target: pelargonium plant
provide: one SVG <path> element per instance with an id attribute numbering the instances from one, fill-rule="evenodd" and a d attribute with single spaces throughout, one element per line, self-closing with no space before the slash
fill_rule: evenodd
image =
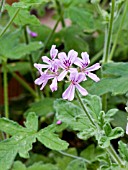
<path id="1" fill-rule="evenodd" d="M 52 82 L 50 86 L 51 91 L 53 92 L 57 90 L 58 88 L 57 82 L 67 80 L 64 82 L 70 82 L 70 84 L 68 88 L 63 92 L 62 97 L 64 99 L 71 101 L 74 99 L 75 89 L 77 89 L 81 94 L 81 95 L 85 96 L 88 94 L 87 90 L 83 88 L 80 84 L 82 81 L 86 81 L 88 77 L 97 82 L 100 80 L 98 76 L 95 74 L 91 72 L 97 70 L 101 67 L 99 63 L 97 63 L 89 67 L 88 67 L 90 63 L 89 56 L 87 52 L 82 52 L 81 54 L 82 58 L 79 57 L 77 52 L 74 50 L 70 50 L 67 56 L 65 52 L 60 52 L 59 54 L 57 48 L 56 50 L 56 45 L 52 45 L 50 52 L 50 55 L 51 59 L 46 56 L 42 56 L 43 64 L 39 64 L 35 63 L 34 66 L 34 67 L 38 69 L 40 76 L 40 77 L 35 80 L 35 84 L 40 85 L 41 85 L 40 91 L 41 90 L 45 87 L 49 80 L 52 80 Z"/>

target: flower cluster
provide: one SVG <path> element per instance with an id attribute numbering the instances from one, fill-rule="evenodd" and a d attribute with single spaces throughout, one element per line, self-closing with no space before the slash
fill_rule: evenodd
<path id="1" fill-rule="evenodd" d="M 68 79 L 69 82 L 70 80 L 70 84 L 69 86 L 64 92 L 62 95 L 63 99 L 72 100 L 74 99 L 75 88 L 84 96 L 85 96 L 89 93 L 79 84 L 83 81 L 87 80 L 87 76 L 89 77 L 96 82 L 98 82 L 100 79 L 94 74 L 90 72 L 93 71 L 97 70 L 101 67 L 99 63 L 94 64 L 93 66 L 89 67 L 88 66 L 90 63 L 89 56 L 87 52 L 82 52 L 81 55 L 82 58 L 79 58 L 77 52 L 73 50 L 70 50 L 67 56 L 65 52 L 62 52 L 58 53 L 58 50 L 57 50 L 55 45 L 52 45 L 50 52 L 50 55 L 51 59 L 46 56 L 42 56 L 43 64 L 39 64 L 35 63 L 33 67 L 37 68 L 40 74 L 40 77 L 35 80 L 35 84 L 40 85 L 41 85 L 41 88 L 39 89 L 43 90 L 43 89 L 49 80 L 52 79 L 52 84 L 51 82 L 50 88 L 52 92 L 57 90 L 58 86 L 57 85 L 58 81 L 62 81 L 66 76 Z M 73 65 L 75 66 L 77 67 L 73 67 Z"/>

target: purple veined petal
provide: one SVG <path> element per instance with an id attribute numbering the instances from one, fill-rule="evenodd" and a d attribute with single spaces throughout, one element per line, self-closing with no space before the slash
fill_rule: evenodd
<path id="1" fill-rule="evenodd" d="M 68 72 L 69 71 L 63 70 L 58 77 L 58 81 L 62 81 Z"/>
<path id="2" fill-rule="evenodd" d="M 48 63 L 46 64 L 51 64 L 51 60 L 46 56 L 43 56 L 42 58 L 43 62 Z"/>
<path id="3" fill-rule="evenodd" d="M 100 79 L 97 75 L 90 72 L 89 71 L 86 75 L 96 82 L 100 81 Z"/>
<path id="4" fill-rule="evenodd" d="M 50 55 L 52 59 L 55 59 L 56 55 L 57 57 L 58 51 L 56 48 L 56 45 L 52 45 L 50 52 Z"/>
<path id="5" fill-rule="evenodd" d="M 78 72 L 77 70 L 73 70 L 75 71 L 70 71 L 70 80 L 74 82 L 74 84 L 77 80 Z"/>
<path id="6" fill-rule="evenodd" d="M 85 96 L 89 93 L 85 90 L 87 89 L 85 89 L 83 87 L 78 84 L 76 85 L 75 85 L 79 92 L 84 96 Z"/>
<path id="7" fill-rule="evenodd" d="M 79 83 L 86 80 L 86 77 L 84 73 L 78 73 L 77 80 L 78 84 Z"/>
<path id="8" fill-rule="evenodd" d="M 81 54 L 83 61 L 84 68 L 85 67 L 87 67 L 90 63 L 90 61 L 89 56 L 87 52 L 82 52 Z"/>
<path id="9" fill-rule="evenodd" d="M 81 69 L 82 67 L 82 63 L 83 63 L 82 59 L 77 57 L 74 63 L 76 65 L 80 67 Z"/>
<path id="10" fill-rule="evenodd" d="M 66 62 L 64 61 L 67 60 L 67 56 L 65 52 L 60 52 L 58 55 L 58 57 L 61 63 L 62 63 Z"/>
<path id="11" fill-rule="evenodd" d="M 52 92 L 57 90 L 57 78 L 55 77 L 52 81 L 52 85 L 51 83 L 50 88 Z"/>
<path id="12" fill-rule="evenodd" d="M 78 53 L 76 51 L 72 50 L 71 49 L 68 53 L 68 60 L 70 60 L 71 64 L 72 65 L 75 61 L 78 55 Z"/>
<path id="13" fill-rule="evenodd" d="M 93 65 L 87 68 L 86 67 L 86 71 L 93 71 L 97 70 L 101 67 L 99 63 L 97 63 Z"/>
<path id="14" fill-rule="evenodd" d="M 69 86 L 62 95 L 63 99 L 66 99 L 70 101 L 74 99 L 75 87 L 73 84 L 70 84 Z"/>

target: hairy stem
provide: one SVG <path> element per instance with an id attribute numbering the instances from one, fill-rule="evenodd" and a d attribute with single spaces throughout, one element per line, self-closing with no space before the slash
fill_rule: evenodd
<path id="1" fill-rule="evenodd" d="M 31 71 L 33 81 L 33 83 L 36 78 L 36 74 L 34 70 L 34 63 L 32 54 L 29 54 L 29 59 L 30 63 Z M 30 42 L 29 37 L 27 32 L 27 28 L 25 25 L 24 29 L 24 33 L 26 44 L 29 44 Z M 40 99 L 42 96 L 42 95 L 38 87 L 35 85 L 35 89 Z"/>
<path id="2" fill-rule="evenodd" d="M 4 36 L 4 34 L 12 23 L 15 18 L 19 12 L 20 10 L 20 8 L 18 8 L 11 19 L 10 20 L 0 34 L 0 38 L 3 34 Z"/>
<path id="3" fill-rule="evenodd" d="M 115 151 L 112 145 L 110 145 L 107 149 L 107 151 L 111 156 L 114 162 L 115 162 L 119 165 L 121 166 L 119 167 L 123 167 L 121 168 L 125 167 L 125 163 L 123 162 Z"/>
<path id="4" fill-rule="evenodd" d="M 65 24 L 65 22 L 63 16 L 63 12 L 62 5 L 59 0 L 55 0 L 57 8 L 58 14 L 59 14 L 62 26 L 63 27 L 67 26 Z"/>
<path id="5" fill-rule="evenodd" d="M 113 55 L 117 44 L 118 40 L 122 27 L 124 23 L 124 22 L 127 12 L 128 8 L 127 10 L 128 6 L 128 2 L 127 0 L 125 6 L 122 16 L 122 20 L 121 21 L 117 32 L 116 35 L 113 46 L 111 52 L 109 56 L 109 60 L 112 60 Z"/>
<path id="6" fill-rule="evenodd" d="M 112 31 L 113 27 L 114 15 L 115 4 L 115 0 L 112 0 L 112 1 L 111 16 L 109 24 L 107 37 L 105 45 L 106 45 L 105 50 L 106 48 L 105 53 L 103 58 L 103 62 L 102 60 L 103 64 L 104 64 L 108 62 L 108 58 L 111 44 Z"/>
<path id="7" fill-rule="evenodd" d="M 38 63 L 41 57 L 44 53 L 47 46 L 55 31 L 60 21 L 60 19 L 59 17 L 54 27 L 51 32 L 48 36 L 44 44 L 44 45 L 43 49 L 39 55 L 38 59 L 37 60 Z"/>
<path id="8" fill-rule="evenodd" d="M 65 156 L 71 157 L 72 158 L 81 160 L 85 161 L 85 162 L 90 164 L 91 162 L 88 160 L 84 158 L 80 157 L 70 154 L 67 153 L 62 151 L 58 151 L 59 153 Z"/>
<path id="9" fill-rule="evenodd" d="M 4 90 L 4 105 L 5 117 L 8 118 L 9 118 L 9 110 L 8 97 L 8 84 L 7 75 L 7 71 L 6 64 L 7 66 L 7 61 L 3 60 L 3 76 Z"/>
<path id="10" fill-rule="evenodd" d="M 92 125 L 96 126 L 94 122 L 92 117 L 91 116 L 88 112 L 80 96 L 78 91 L 76 89 L 76 95 L 78 100 L 81 105 L 81 106 L 83 109 L 88 118 L 92 124 Z"/>

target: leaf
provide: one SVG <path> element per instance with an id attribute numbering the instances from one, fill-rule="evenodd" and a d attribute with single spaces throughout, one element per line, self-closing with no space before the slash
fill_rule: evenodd
<path id="1" fill-rule="evenodd" d="M 53 113 L 54 109 L 53 111 L 53 104 L 54 98 L 43 98 L 45 99 L 38 101 L 40 102 L 36 102 L 32 104 L 31 105 L 30 107 L 25 113 L 26 116 L 29 112 L 33 111 L 39 116 L 46 116 L 50 113 Z"/>
<path id="2" fill-rule="evenodd" d="M 87 43 L 84 38 L 85 36 L 79 27 L 75 26 L 71 26 L 66 28 L 65 28 L 61 30 L 59 34 L 62 38 L 64 42 L 65 50 L 68 51 L 72 49 L 73 49 L 79 52 L 85 51 L 89 51 L 89 48 Z"/>
<path id="3" fill-rule="evenodd" d="M 21 162 L 19 161 L 15 161 L 17 162 L 14 162 L 12 169 L 13 170 L 26 170 L 26 166 Z"/>
<path id="4" fill-rule="evenodd" d="M 94 121 L 99 121 L 98 118 L 100 112 L 102 108 L 102 105 L 100 97 L 99 97 L 95 95 L 87 95 L 87 96 L 82 98 L 83 101 L 88 112 L 93 118 L 94 119 L 96 120 Z"/>
<path id="5" fill-rule="evenodd" d="M 55 134 L 51 131 L 48 130 L 50 129 L 46 127 L 45 129 L 44 127 L 44 129 L 40 131 L 37 137 L 38 140 L 47 147 L 53 150 L 63 150 L 67 149 L 68 145 L 68 143 L 64 141 L 63 141 L 59 138 L 57 134 Z"/>
<path id="6" fill-rule="evenodd" d="M 28 62 L 24 62 L 20 61 L 18 62 L 14 62 L 16 63 L 11 62 L 13 63 L 8 63 L 7 66 L 11 72 L 18 72 L 16 71 L 20 72 L 20 74 L 24 75 L 30 71 L 31 67 L 30 68 L 30 63 Z"/>
<path id="7" fill-rule="evenodd" d="M 94 31 L 94 23 L 93 14 L 89 12 L 84 9 L 80 8 L 79 10 L 77 7 L 70 7 L 67 11 L 67 16 L 76 24 L 78 24 L 78 26 L 88 32 L 90 32 Z"/>
<path id="8" fill-rule="evenodd" d="M 32 114 L 28 114 L 26 122 L 24 123 L 26 127 L 27 128 L 32 130 L 36 132 L 38 129 L 38 117 L 34 115 L 36 114 L 33 112 L 30 113 Z"/>
<path id="9" fill-rule="evenodd" d="M 90 123 L 83 110 L 78 106 L 70 102 L 66 101 L 62 99 L 59 99 L 54 102 L 54 107 L 56 111 L 56 116 L 58 120 L 60 120 L 65 123 L 74 130 L 81 131 L 87 129 L 91 127 Z"/>
<path id="10" fill-rule="evenodd" d="M 57 170 L 59 169 L 55 166 L 57 165 L 53 165 L 49 163 L 50 164 L 36 163 L 34 164 L 33 165 L 28 167 L 26 170 Z"/>
<path id="11" fill-rule="evenodd" d="M 106 148 L 110 145 L 110 141 L 113 139 L 115 139 L 124 135 L 124 132 L 122 128 L 118 127 L 117 127 L 113 129 L 111 127 L 109 123 L 105 124 L 103 128 L 105 133 L 103 136 L 103 133 L 100 137 L 98 133 L 96 137 L 98 141 L 98 145 L 99 144 L 101 148 Z"/>
<path id="12" fill-rule="evenodd" d="M 27 117 L 26 122 L 24 123 L 26 127 L 23 127 L 12 121 L 4 118 L 0 118 L 1 125 L 3 125 L 4 126 L 0 126 L 0 130 L 12 135 L 12 137 L 8 139 L 1 142 L 0 143 L 0 167 L 1 169 L 0 170 L 8 170 L 11 166 L 14 159 L 18 152 L 20 156 L 24 158 L 28 158 L 29 157 L 28 150 L 29 152 L 32 148 L 32 145 L 35 141 L 36 143 L 36 138 L 47 147 L 48 147 L 55 150 L 62 150 L 67 149 L 68 145 L 68 143 L 60 139 L 57 134 L 54 134 L 54 130 L 50 127 L 49 126 L 46 128 L 37 132 L 38 126 L 38 118 L 34 112 L 30 112 Z"/>
<path id="13" fill-rule="evenodd" d="M 7 120 L 4 118 L 0 118 L 0 121 L 5 121 L 4 124 L 5 127 L 9 127 L 8 128 L 4 128 L 0 127 L 0 130 L 5 130 L 3 131 L 9 134 L 14 135 L 12 137 L 8 139 L 1 142 L 0 143 L 0 169 L 1 170 L 5 169 L 3 170 L 9 169 L 17 153 L 19 153 L 21 157 L 27 158 L 29 156 L 28 153 L 29 150 L 32 149 L 32 143 L 36 141 L 36 135 L 34 130 L 33 132 L 31 127 L 25 128 L 22 127 L 17 125 L 17 123 L 13 123 L 11 120 Z M 29 122 L 31 121 L 30 117 L 31 116 L 27 117 L 27 122 Z M 34 118 L 35 117 L 34 119 L 36 119 L 36 115 L 33 113 L 29 113 L 32 114 Z M 21 128 L 21 132 L 20 130 Z"/>
<path id="14" fill-rule="evenodd" d="M 40 5 L 40 4 L 49 2 L 51 0 L 20 0 L 20 2 L 14 3 L 13 2 L 13 6 L 17 8 L 17 7 L 24 8 L 28 8 L 34 5 Z"/>
<path id="15" fill-rule="evenodd" d="M 55 162 L 57 163 L 57 167 L 61 170 L 65 170 L 67 166 L 74 158 L 62 155 L 60 156 L 54 156 Z M 68 148 L 68 150 L 64 151 L 68 154 L 72 154 L 71 155 L 77 156 L 77 152 L 76 148 Z"/>
<path id="16" fill-rule="evenodd" d="M 92 144 L 90 145 L 80 153 L 80 156 L 83 157 L 92 162 L 94 162 L 98 160 L 98 158 L 105 155 L 105 153 L 103 149 L 97 147 L 96 149 L 94 145 L 95 144 Z"/>
<path id="17" fill-rule="evenodd" d="M 18 134 L 22 132 L 25 132 L 25 128 L 21 126 L 17 123 L 6 118 L 1 118 L 0 121 L 0 130 L 5 132 L 10 135 L 14 135 Z"/>
<path id="18" fill-rule="evenodd" d="M 76 170 L 87 170 L 85 162 L 82 160 L 76 159 L 72 161 L 68 164 L 68 165 L 66 169 L 67 170 L 73 170 L 71 169 Z"/>
<path id="19" fill-rule="evenodd" d="M 19 37 L 21 33 L 19 30 L 18 32 L 16 32 L 9 34 L 4 35 L 0 40 L 0 55 L 6 58 L 15 59 L 19 59 L 24 56 L 43 47 L 43 44 L 39 42 L 31 42 L 27 45 L 23 43 L 20 43 L 20 41 Z"/>
<path id="20" fill-rule="evenodd" d="M 119 141 L 118 145 L 119 143 L 119 149 L 118 150 L 120 154 L 120 155 L 123 159 L 124 160 L 128 162 L 128 145 L 126 144 L 121 141 Z"/>
<path id="21" fill-rule="evenodd" d="M 8 53 L 4 55 L 11 59 L 19 59 L 24 56 L 33 52 L 34 51 L 38 50 L 43 47 L 43 46 L 42 42 L 30 42 L 29 44 L 25 44 L 23 43 L 18 45 L 9 51 L 8 52 Z"/>
<path id="22" fill-rule="evenodd" d="M 128 90 L 128 78 L 127 74 L 128 70 L 128 63 L 118 62 L 120 63 L 116 63 L 112 62 L 114 63 L 109 63 L 104 65 L 103 68 L 103 74 L 107 77 L 102 79 L 97 83 L 93 84 L 91 88 L 89 90 L 90 93 L 93 94 L 100 95 L 110 92 L 114 95 L 123 94 L 125 94 Z"/>
<path id="23" fill-rule="evenodd" d="M 13 166 L 12 170 L 58 170 L 58 167 L 57 169 L 56 165 L 48 163 L 49 164 L 45 164 L 42 162 L 34 163 L 34 164 L 26 168 L 26 167 L 22 162 L 18 161 L 16 161 Z"/>
<path id="24" fill-rule="evenodd" d="M 125 131 L 126 127 L 128 114 L 127 112 L 121 111 L 119 110 L 114 116 L 112 121 L 111 122 L 112 126 L 117 127 L 122 127 Z"/>
<path id="25" fill-rule="evenodd" d="M 40 25 L 40 21 L 37 19 L 35 15 L 31 15 L 30 12 L 24 9 L 20 9 L 19 13 L 17 15 L 13 21 L 16 25 L 20 26 L 31 25 Z M 10 18 L 12 18 L 12 17 L 16 11 L 18 9 L 12 6 L 6 5 L 6 8 L 9 14 Z"/>

